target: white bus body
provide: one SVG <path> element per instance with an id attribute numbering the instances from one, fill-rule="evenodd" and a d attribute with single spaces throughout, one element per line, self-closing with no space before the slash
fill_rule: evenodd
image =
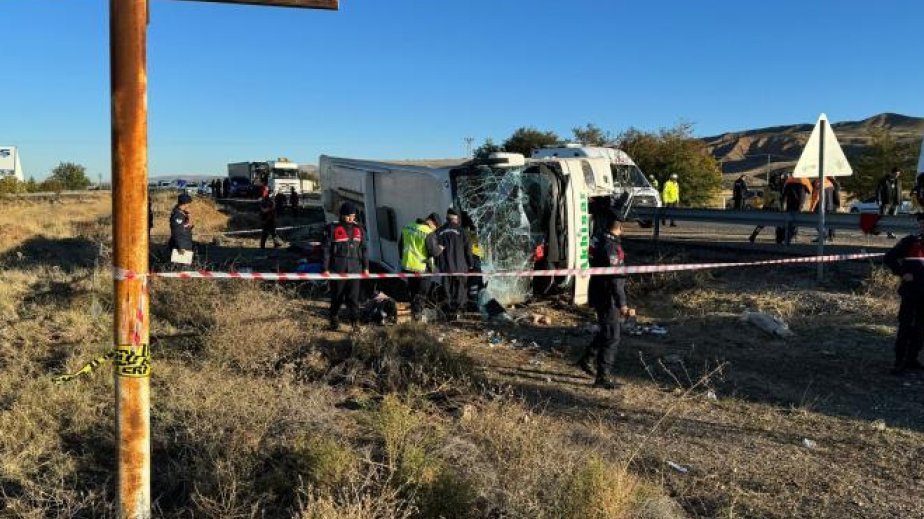
<path id="1" fill-rule="evenodd" d="M 602 158 L 556 158 L 526 161 L 524 165 L 512 166 L 468 163 L 453 167 L 436 168 L 322 156 L 319 162 L 322 203 L 327 221 L 336 221 L 339 207 L 344 201 L 352 201 L 359 209 L 359 218 L 367 230 L 370 260 L 391 271 L 400 271 L 400 252 L 398 242 L 403 225 L 434 212 L 443 216 L 450 206 L 473 215 L 485 270 L 508 270 L 512 268 L 589 268 L 588 254 L 593 224 L 592 211 L 599 207 L 608 208 L 615 193 L 609 159 Z M 488 289 L 503 305 L 521 302 L 529 297 L 531 280 L 527 278 L 509 278 L 527 286 L 522 290 L 497 288 L 508 284 L 498 279 L 490 281 Z M 557 286 L 568 286 L 575 304 L 586 304 L 588 277 L 555 279 Z M 540 244 L 545 256 L 535 264 L 531 259 Z M 541 283 L 552 285 L 552 278 L 536 278 Z M 480 185 L 492 187 L 479 192 Z"/>
<path id="2" fill-rule="evenodd" d="M 605 147 L 588 147 L 569 145 L 561 147 L 552 147 L 537 149 L 532 152 L 533 159 L 558 157 L 563 158 L 577 157 L 604 158 L 610 162 L 613 176 L 616 180 L 615 187 L 617 194 L 628 192 L 632 197 L 634 207 L 661 207 L 662 204 L 660 194 L 650 183 L 644 174 L 630 156 L 622 150 Z"/>

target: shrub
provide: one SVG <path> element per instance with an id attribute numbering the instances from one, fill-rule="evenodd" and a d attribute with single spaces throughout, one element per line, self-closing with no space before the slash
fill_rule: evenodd
<path id="1" fill-rule="evenodd" d="M 561 501 L 563 517 L 572 517 L 586 519 L 617 519 L 626 517 L 632 512 L 636 502 L 636 496 L 640 487 L 637 479 L 623 469 L 605 461 L 594 455 L 590 455 L 570 477 L 565 486 Z"/>
<path id="2" fill-rule="evenodd" d="M 383 392 L 392 392 L 412 388 L 435 389 L 456 383 L 465 385 L 474 382 L 476 378 L 474 363 L 470 357 L 440 342 L 422 325 L 409 323 L 390 328 L 365 330 L 354 339 L 351 355 L 342 368 L 349 380 L 370 385 Z"/>
<path id="3" fill-rule="evenodd" d="M 304 464 L 311 483 L 317 487 L 329 490 L 337 489 L 347 483 L 354 474 L 358 461 L 357 456 L 349 445 L 343 442 L 321 434 L 304 434 L 296 438 L 294 442 L 294 453 Z"/>

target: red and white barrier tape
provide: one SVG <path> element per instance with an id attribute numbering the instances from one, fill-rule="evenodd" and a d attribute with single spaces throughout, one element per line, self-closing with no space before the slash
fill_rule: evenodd
<path id="1" fill-rule="evenodd" d="M 208 235 L 223 235 L 228 236 L 232 235 L 249 234 L 261 233 L 263 229 L 246 229 L 248 230 L 227 231 L 223 232 L 211 233 Z M 295 226 L 275 227 L 277 232 L 311 227 L 311 225 L 301 225 Z"/>
<path id="2" fill-rule="evenodd" d="M 666 265 L 648 265 L 575 269 L 565 269 L 522 271 L 451 273 L 363 273 L 349 274 L 327 273 L 261 273 L 196 271 L 166 272 L 152 273 L 148 275 L 152 277 L 182 279 L 227 279 L 277 281 L 315 281 L 361 279 L 404 279 L 430 277 L 478 277 L 489 278 L 512 277 L 550 277 L 612 275 L 629 275 L 757 266 L 823 263 L 868 259 L 881 256 L 883 253 L 856 253 L 849 254 L 802 257 L 748 262 L 697 263 Z M 128 280 L 146 276 L 123 269 L 114 268 L 115 279 Z"/>
<path id="3" fill-rule="evenodd" d="M 227 236 L 262 233 L 262 228 L 250 229 L 230 231 L 223 231 L 203 233 L 197 232 L 196 235 L 200 237 L 221 236 Z M 315 225 L 298 225 L 296 226 L 290 226 L 278 227 L 274 230 L 278 232 L 312 227 Z M 170 235 L 168 234 L 152 234 L 152 236 L 162 237 Z"/>
<path id="4" fill-rule="evenodd" d="M 142 281 L 141 296 L 140 294 L 138 305 L 136 309 L 132 336 L 132 345 L 135 349 L 142 345 L 142 333 L 145 316 L 144 312 L 145 308 L 145 302 L 148 295 L 149 285 L 147 277 L 138 276 Z"/>

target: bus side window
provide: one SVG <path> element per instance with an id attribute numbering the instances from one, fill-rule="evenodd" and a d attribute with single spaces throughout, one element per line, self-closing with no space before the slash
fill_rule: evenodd
<path id="1" fill-rule="evenodd" d="M 387 207 L 378 207 L 376 210 L 376 216 L 378 233 L 380 238 L 389 241 L 396 242 L 398 239 L 398 234 L 396 214 L 393 208 Z"/>
<path id="2" fill-rule="evenodd" d="M 585 185 L 590 189 L 596 189 L 596 183 L 593 169 L 589 161 L 583 160 L 581 162 Z"/>

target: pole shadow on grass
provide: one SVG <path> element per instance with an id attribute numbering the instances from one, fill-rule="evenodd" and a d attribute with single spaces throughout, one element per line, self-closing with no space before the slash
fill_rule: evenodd
<path id="1" fill-rule="evenodd" d="M 29 239 L 21 245 L 0 256 L 0 265 L 9 268 L 15 268 L 26 270 L 44 268 L 57 268 L 66 273 L 71 273 L 77 270 L 92 268 L 99 255 L 99 243 L 85 237 L 63 238 L 50 238 L 43 236 L 36 236 Z"/>

